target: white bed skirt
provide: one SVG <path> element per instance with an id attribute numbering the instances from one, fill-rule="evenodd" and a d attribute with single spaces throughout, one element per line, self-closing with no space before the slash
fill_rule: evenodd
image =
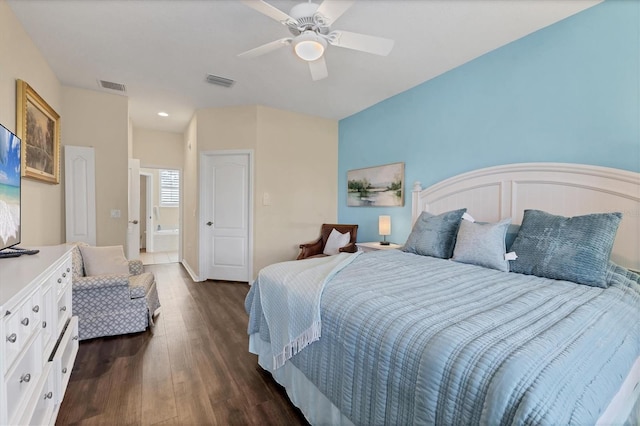
<path id="1" fill-rule="evenodd" d="M 291 402 L 300 409 L 311 425 L 334 425 L 355 426 L 348 418 L 342 415 L 337 407 L 298 369 L 291 362 L 287 361 L 284 366 L 275 370 L 271 368 L 273 364 L 273 357 L 270 344 L 260 339 L 259 334 L 250 335 L 249 348 L 250 352 L 258 355 L 258 364 L 266 371 L 270 372 L 276 381 L 285 388 Z"/>
<path id="2" fill-rule="evenodd" d="M 276 370 L 272 369 L 273 358 L 270 344 L 260 339 L 259 334 L 250 335 L 249 346 L 250 352 L 258 355 L 258 364 L 266 371 L 270 372 L 276 381 L 285 388 L 291 402 L 300 409 L 309 423 L 313 425 L 338 425 L 353 426 L 352 422 L 346 417 L 340 413 L 339 409 L 298 369 L 289 361 L 282 367 Z M 597 422 L 596 425 L 640 425 L 640 358 L 638 358 L 624 382 L 621 388 Z"/>

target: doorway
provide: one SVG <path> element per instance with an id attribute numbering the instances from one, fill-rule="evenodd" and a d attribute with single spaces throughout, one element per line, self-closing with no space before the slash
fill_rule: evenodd
<path id="1" fill-rule="evenodd" d="M 181 187 L 181 171 L 176 169 L 152 168 L 145 167 L 140 169 L 140 258 L 144 265 L 170 263 L 177 263 L 181 257 Z"/>

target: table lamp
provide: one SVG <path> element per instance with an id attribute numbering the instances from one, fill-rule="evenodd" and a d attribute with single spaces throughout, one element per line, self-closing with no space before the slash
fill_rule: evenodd
<path id="1" fill-rule="evenodd" d="M 389 245 L 390 243 L 386 241 L 386 236 L 391 234 L 391 220 L 390 216 L 386 215 L 382 215 L 380 216 L 379 217 L 379 235 L 383 235 L 383 241 L 379 243 L 382 245 Z"/>

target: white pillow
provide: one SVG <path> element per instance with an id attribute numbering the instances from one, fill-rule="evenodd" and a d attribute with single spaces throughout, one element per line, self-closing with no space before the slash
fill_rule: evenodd
<path id="1" fill-rule="evenodd" d="M 338 231 L 334 228 L 330 234 L 322 254 L 330 255 L 334 255 L 339 253 L 339 248 L 343 247 L 350 242 L 350 232 L 343 234 Z"/>
<path id="2" fill-rule="evenodd" d="M 82 256 L 86 276 L 109 275 L 129 275 L 129 265 L 127 260 L 124 255 L 123 246 L 105 246 L 101 247 L 85 246 L 79 246 Z"/>

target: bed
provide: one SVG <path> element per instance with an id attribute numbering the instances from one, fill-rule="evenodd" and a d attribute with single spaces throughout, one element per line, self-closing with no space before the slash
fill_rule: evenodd
<path id="1" fill-rule="evenodd" d="M 284 263 L 265 267 L 252 287 L 245 304 L 249 318 L 250 351 L 258 355 L 258 363 L 285 387 L 293 404 L 299 407 L 311 424 L 637 424 L 640 419 L 640 277 L 632 271 L 640 269 L 640 174 L 601 167 L 567 164 L 529 163 L 494 167 L 458 175 L 423 190 L 417 182 L 412 195 L 412 219 L 415 227 L 406 244 L 407 252 L 393 250 Z M 416 233 L 424 220 L 432 227 L 434 219 L 457 224 L 451 256 L 425 256 L 421 247 L 425 234 Z M 519 257 L 514 261 L 466 262 L 464 246 L 481 247 L 477 235 L 501 237 L 504 251 L 509 244 Z M 548 232 L 557 221 L 605 247 L 592 259 L 591 244 L 571 245 L 578 253 L 571 253 Z M 443 249 L 446 244 L 426 244 L 426 253 Z M 310 326 L 297 324 L 299 317 L 311 314 Z M 600 230 L 608 227 L 609 242 L 601 243 Z M 530 257 L 531 241 L 535 241 L 539 257 Z M 474 255 L 483 259 L 492 250 L 489 246 Z M 463 221 L 462 213 L 471 214 L 477 222 Z M 279 325 L 273 321 L 276 314 L 285 317 Z M 479 235 L 467 229 L 482 229 Z"/>

